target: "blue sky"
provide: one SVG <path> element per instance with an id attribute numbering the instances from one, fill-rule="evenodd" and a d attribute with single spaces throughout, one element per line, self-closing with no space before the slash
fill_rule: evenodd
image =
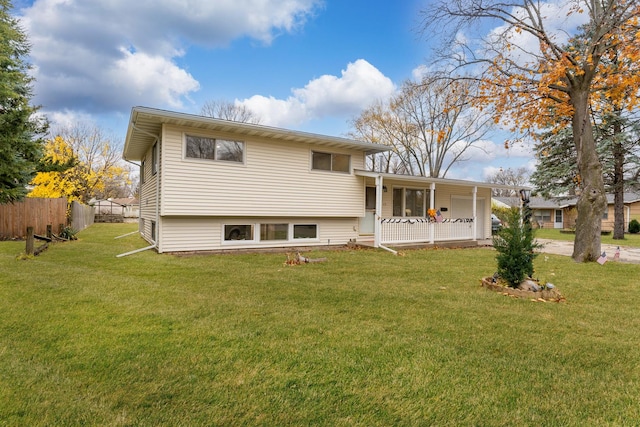
<path id="1" fill-rule="evenodd" d="M 197 114 L 206 101 L 222 99 L 243 104 L 258 112 L 263 124 L 330 135 L 344 136 L 349 130 L 349 120 L 373 102 L 386 99 L 429 58 L 429 40 L 418 32 L 419 10 L 428 6 L 428 0 L 407 0 L 396 2 L 376 0 L 168 0 L 14 0 L 15 14 L 19 16 L 32 44 L 31 59 L 34 66 L 36 102 L 54 123 L 92 122 L 124 139 L 131 107 L 139 105 Z M 531 155 L 523 146 L 508 151 L 503 148 L 503 135 L 497 134 L 481 143 L 483 150 L 475 150 L 467 161 L 452 170 L 446 177 L 480 180 L 501 167 L 533 166 Z"/>

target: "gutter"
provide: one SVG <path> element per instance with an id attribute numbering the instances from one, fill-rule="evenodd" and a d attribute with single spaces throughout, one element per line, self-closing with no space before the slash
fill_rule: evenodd
<path id="1" fill-rule="evenodd" d="M 142 219 L 140 214 L 142 202 L 141 200 L 142 190 L 142 177 L 140 177 L 138 185 L 139 202 L 139 206 L 138 227 L 138 232 L 142 235 L 141 224 Z M 131 161 L 128 160 L 123 157 L 123 160 L 133 165 L 138 167 L 139 170 L 140 166 L 140 165 Z M 125 236 L 120 236 L 115 238 L 123 237 Z"/>
<path id="2" fill-rule="evenodd" d="M 156 233 L 155 240 L 153 243 L 153 245 L 143 249 L 145 250 L 150 249 L 153 247 L 158 247 L 158 242 L 160 234 L 160 229 L 161 227 L 159 217 L 160 189 L 160 175 L 159 166 L 158 167 L 158 172 L 156 175 L 156 202 L 155 213 Z M 130 119 L 130 126 L 135 130 L 151 137 L 154 139 L 156 144 L 158 144 L 158 156 L 157 161 L 160 165 L 160 157 L 161 152 L 160 147 L 160 137 L 158 136 L 138 128 L 134 122 Z M 140 182 L 140 208 L 142 211 L 142 176 Z M 140 216 L 140 222 L 142 219 Z"/>

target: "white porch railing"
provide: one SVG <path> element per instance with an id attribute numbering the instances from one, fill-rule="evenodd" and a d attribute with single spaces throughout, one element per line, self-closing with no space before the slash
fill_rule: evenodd
<path id="1" fill-rule="evenodd" d="M 381 243 L 386 244 L 415 243 L 423 243 L 453 240 L 471 240 L 474 236 L 474 222 L 472 218 L 445 219 L 441 222 L 437 222 L 422 218 L 389 218 L 381 220 Z"/>

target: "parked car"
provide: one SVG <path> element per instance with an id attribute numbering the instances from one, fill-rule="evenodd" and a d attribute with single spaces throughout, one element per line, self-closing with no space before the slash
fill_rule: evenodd
<path id="1" fill-rule="evenodd" d="M 495 214 L 491 214 L 492 228 L 492 233 L 496 233 L 498 231 L 502 228 L 502 222 Z"/>

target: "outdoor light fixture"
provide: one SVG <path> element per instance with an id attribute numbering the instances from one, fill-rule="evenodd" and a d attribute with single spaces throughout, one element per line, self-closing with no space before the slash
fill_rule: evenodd
<path id="1" fill-rule="evenodd" d="M 530 200 L 531 190 L 525 189 L 521 189 L 519 192 L 521 200 L 525 203 L 528 203 Z"/>
<path id="2" fill-rule="evenodd" d="M 386 194 L 387 190 L 387 186 L 383 186 L 383 192 L 385 192 Z"/>

